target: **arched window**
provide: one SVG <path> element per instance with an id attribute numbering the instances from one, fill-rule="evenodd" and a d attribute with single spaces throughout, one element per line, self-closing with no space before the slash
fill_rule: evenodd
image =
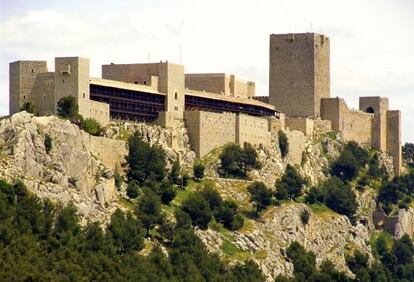
<path id="1" fill-rule="evenodd" d="M 175 97 L 176 101 L 178 98 L 178 94 L 179 93 L 175 92 Z"/>
<path id="2" fill-rule="evenodd" d="M 368 107 L 366 110 L 367 113 L 374 113 L 374 109 L 372 107 Z"/>

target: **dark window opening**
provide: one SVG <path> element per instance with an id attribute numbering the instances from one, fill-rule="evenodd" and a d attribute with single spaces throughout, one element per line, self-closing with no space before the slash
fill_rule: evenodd
<path id="1" fill-rule="evenodd" d="M 34 71 L 34 69 L 31 69 L 32 74 Z"/>
<path id="2" fill-rule="evenodd" d="M 26 99 L 26 98 L 25 94 L 23 98 Z"/>
<path id="3" fill-rule="evenodd" d="M 374 113 L 374 109 L 372 107 L 368 107 L 366 110 L 367 113 Z"/>
<path id="4" fill-rule="evenodd" d="M 144 81 L 144 85 L 146 85 L 146 81 Z"/>
<path id="5" fill-rule="evenodd" d="M 85 98 L 85 93 L 83 93 L 83 98 Z"/>
<path id="6" fill-rule="evenodd" d="M 179 93 L 175 92 L 175 100 L 179 99 L 178 98 L 178 94 Z"/>
<path id="7" fill-rule="evenodd" d="M 63 78 L 62 81 L 63 84 L 65 82 Z"/>

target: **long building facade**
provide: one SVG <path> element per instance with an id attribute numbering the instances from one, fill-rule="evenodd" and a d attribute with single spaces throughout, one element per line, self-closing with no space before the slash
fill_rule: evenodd
<path id="1" fill-rule="evenodd" d="M 320 131 L 328 132 L 332 130 L 341 132 L 346 140 L 351 140 L 370 145 L 393 156 L 396 175 L 401 171 L 401 116 L 399 111 L 389 111 L 388 106 L 388 99 L 379 97 L 361 97 L 359 110 L 349 109 L 343 99 L 330 97 L 330 39 L 324 35 L 312 33 L 270 35 L 269 62 L 269 96 L 255 96 L 255 82 L 240 79 L 233 74 L 217 73 L 186 74 L 183 65 L 166 62 L 137 64 L 108 64 L 102 66 L 102 78 L 89 77 L 89 59 L 77 57 L 63 57 L 55 58 L 55 71 L 49 72 L 46 61 L 17 61 L 10 64 L 10 114 L 18 112 L 27 101 L 33 103 L 40 115 L 56 114 L 58 100 L 69 95 L 74 96 L 79 106 L 79 113 L 87 118 L 94 118 L 104 126 L 112 120 L 125 120 L 155 123 L 164 127 L 186 126 L 192 146 L 198 157 L 202 157 L 215 148 L 229 142 L 241 144 L 248 143 L 270 147 L 271 135 L 279 130 L 298 130 L 309 136 Z"/>

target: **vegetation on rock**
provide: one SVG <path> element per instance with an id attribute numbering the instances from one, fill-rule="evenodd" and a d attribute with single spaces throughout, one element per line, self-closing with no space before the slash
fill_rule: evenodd
<path id="1" fill-rule="evenodd" d="M 31 114 L 37 115 L 35 114 L 37 114 L 36 106 L 30 101 L 26 101 L 28 102 L 25 102 L 21 108 L 22 111 L 25 111 Z"/>
<path id="2" fill-rule="evenodd" d="M 196 180 L 200 180 L 200 179 L 204 178 L 205 166 L 198 160 L 194 162 L 193 169 L 193 173 L 194 177 Z"/>
<path id="3" fill-rule="evenodd" d="M 138 213 L 149 215 L 144 221 L 118 209 L 113 215 L 104 233 L 98 223 L 92 223 L 83 228 L 79 224 L 77 212 L 73 206 L 63 207 L 56 207 L 48 201 L 41 201 L 35 195 L 30 195 L 22 184 L 11 185 L 0 180 L 0 281 L 90 281 L 94 280 L 103 281 L 216 281 L 264 281 L 263 275 L 255 263 L 247 261 L 243 264 L 238 263 L 233 266 L 227 265 L 216 256 L 208 253 L 203 243 L 184 222 L 182 215 L 177 215 L 177 224 L 173 230 L 171 243 L 166 250 L 168 256 L 158 247 L 154 247 L 146 257 L 136 252 L 143 249 L 145 231 L 141 221 L 153 223 L 153 212 L 148 212 L 151 204 L 141 204 Z"/>
<path id="4" fill-rule="evenodd" d="M 248 171 L 252 169 L 260 169 L 261 165 L 258 160 L 257 152 L 252 147 L 250 144 L 246 143 L 243 149 L 237 144 L 230 143 L 224 146 L 223 150 L 219 157 L 221 162 L 221 174 L 227 176 L 238 177 L 245 178 Z"/>
<path id="5" fill-rule="evenodd" d="M 302 194 L 304 186 L 308 182 L 303 178 L 302 178 L 298 171 L 292 166 L 289 163 L 286 168 L 285 172 L 281 179 L 277 180 L 275 184 L 276 190 L 275 197 L 280 200 L 287 199 L 294 199 Z"/>
<path id="6" fill-rule="evenodd" d="M 278 135 L 279 147 L 281 154 L 282 158 L 285 158 L 287 155 L 289 151 L 289 144 L 287 136 L 282 130 L 279 130 Z"/>
<path id="7" fill-rule="evenodd" d="M 75 97 L 71 96 L 65 96 L 58 101 L 57 107 L 57 111 L 58 115 L 62 117 L 67 119 L 71 119 L 77 117 L 78 115 L 79 108 L 77 103 Z"/>
<path id="8" fill-rule="evenodd" d="M 247 189 L 250 195 L 251 200 L 250 200 L 254 205 L 256 209 L 256 214 L 257 214 L 271 204 L 272 202 L 273 191 L 267 187 L 264 183 L 260 182 L 254 182 L 248 186 Z"/>

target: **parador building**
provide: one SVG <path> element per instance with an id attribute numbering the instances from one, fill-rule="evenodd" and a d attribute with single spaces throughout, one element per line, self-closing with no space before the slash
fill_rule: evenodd
<path id="1" fill-rule="evenodd" d="M 340 132 L 347 141 L 353 140 L 363 144 L 367 144 L 392 156 L 396 175 L 401 173 L 401 111 L 389 110 L 387 97 L 359 97 L 359 110 L 349 109 L 344 99 L 330 96 L 330 39 L 325 35 L 313 33 L 295 33 L 293 34 L 270 34 L 269 63 L 269 96 L 255 96 L 255 82 L 243 80 L 232 74 L 218 73 L 203 73 L 189 74 L 185 73 L 184 66 L 168 62 L 127 64 L 110 64 L 102 66 L 102 78 L 89 77 L 89 59 L 77 57 L 55 57 L 55 72 L 49 72 L 46 61 L 18 61 L 10 63 L 10 114 L 19 112 L 24 103 L 31 101 L 41 115 L 56 114 L 56 106 L 60 98 L 71 95 L 77 99 L 80 114 L 97 120 L 104 126 L 112 120 L 128 120 L 155 123 L 165 127 L 186 126 L 191 144 L 198 157 L 202 157 L 214 148 L 229 142 L 242 144 L 246 142 L 256 145 L 270 146 L 271 133 L 276 133 L 280 130 L 299 130 L 311 138 L 316 132 L 321 133 L 332 131 Z"/>

